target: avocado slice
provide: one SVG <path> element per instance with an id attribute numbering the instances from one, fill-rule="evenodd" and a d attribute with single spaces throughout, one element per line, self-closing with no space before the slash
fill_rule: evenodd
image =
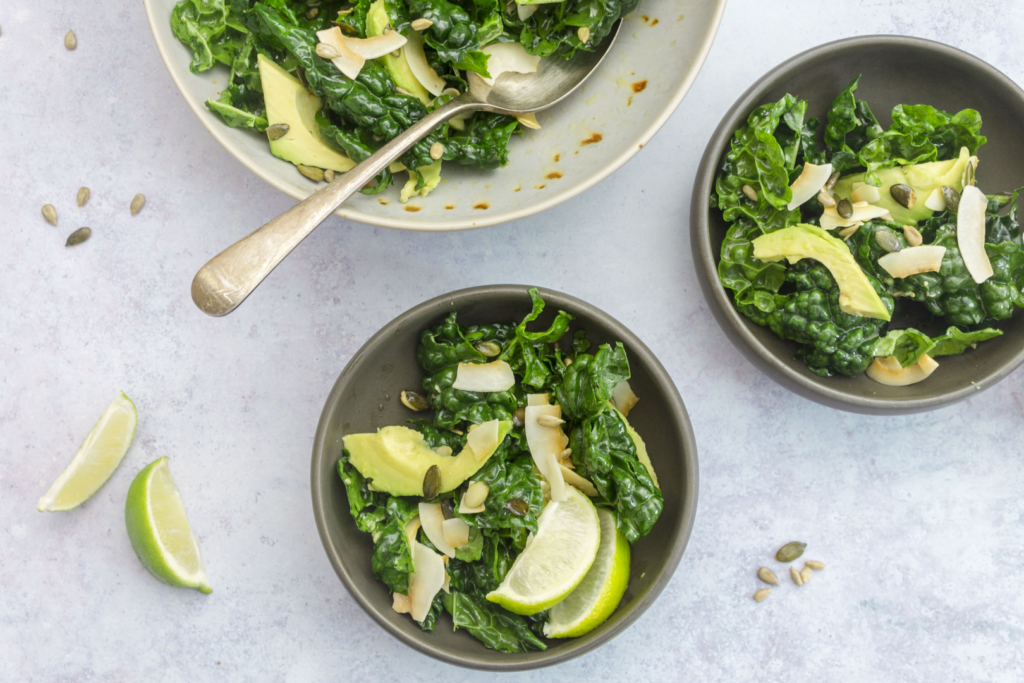
<path id="1" fill-rule="evenodd" d="M 971 157 L 968 149 L 963 146 L 957 159 L 925 163 L 877 170 L 875 173 L 884 184 L 879 188 L 880 200 L 873 204 L 888 210 L 893 217 L 894 221 L 901 224 L 916 224 L 931 217 L 934 212 L 925 206 L 925 201 L 934 189 L 939 189 L 944 185 L 952 187 L 959 192 L 963 190 L 962 175 Z M 913 209 L 907 209 L 893 199 L 889 189 L 896 184 L 908 185 L 915 190 L 916 200 Z M 864 183 L 865 173 L 847 176 L 836 183 L 834 190 L 837 197 L 849 199 L 853 191 L 853 183 Z"/>
<path id="2" fill-rule="evenodd" d="M 478 460 L 472 449 L 465 448 L 456 456 L 441 456 L 426 445 L 422 433 L 404 426 L 387 426 L 374 433 L 352 434 L 343 437 L 344 448 L 349 451 L 350 463 L 366 478 L 371 480 L 374 488 L 397 496 L 422 496 L 424 475 L 431 466 L 437 465 L 441 473 L 441 493 L 452 491 L 480 469 L 497 449 L 497 446 Z M 513 423 L 508 420 L 499 421 L 498 442 L 499 446 L 511 431 Z"/>
<path id="3" fill-rule="evenodd" d="M 422 39 L 418 34 L 407 36 L 409 42 L 400 49 L 397 57 L 389 54 L 379 58 L 388 71 L 396 85 L 416 97 L 426 106 L 431 102 L 432 96 L 414 75 L 408 64 L 406 53 L 413 41 L 419 40 L 418 47 L 422 50 Z M 388 30 L 389 20 L 384 4 L 384 0 L 376 0 L 371 5 L 366 17 L 366 33 L 368 38 L 382 35 Z"/>
<path id="4" fill-rule="evenodd" d="M 660 486 L 647 450 L 646 445 L 641 437 L 630 424 L 625 416 L 620 412 L 617 414 L 624 424 L 627 432 L 633 442 L 636 449 L 638 458 L 647 470 L 655 486 L 660 490 Z"/>
<path id="5" fill-rule="evenodd" d="M 813 225 L 799 224 L 763 235 L 753 240 L 754 257 L 763 261 L 777 261 L 785 259 L 792 264 L 806 258 L 817 260 L 827 267 L 839 286 L 839 304 L 842 311 L 852 315 L 881 319 L 887 321 L 891 319 L 891 314 L 885 306 L 844 241 Z"/>
<path id="6" fill-rule="evenodd" d="M 265 98 L 268 124 L 287 124 L 290 128 L 285 135 L 270 142 L 270 148 L 274 156 L 293 163 L 341 172 L 346 172 L 356 165 L 354 161 L 331 147 L 322 139 L 314 114 L 322 107 L 321 99 L 304 88 L 300 82 L 270 59 L 261 53 L 257 55 L 260 76 Z"/>

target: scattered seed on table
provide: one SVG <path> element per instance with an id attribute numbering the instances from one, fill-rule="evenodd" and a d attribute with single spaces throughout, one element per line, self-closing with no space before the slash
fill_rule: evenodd
<path id="1" fill-rule="evenodd" d="M 804 564 L 814 570 L 819 571 L 824 569 L 825 567 L 824 563 L 814 560 L 809 560 Z"/>
<path id="2" fill-rule="evenodd" d="M 90 192 L 89 188 L 83 186 L 78 190 L 77 199 L 77 203 L 79 207 L 85 206 L 90 197 Z"/>
<path id="3" fill-rule="evenodd" d="M 777 577 L 774 572 L 766 567 L 761 567 L 758 571 L 757 576 L 758 574 L 759 579 L 766 583 L 777 586 L 780 585 Z"/>
<path id="4" fill-rule="evenodd" d="M 47 204 L 42 207 L 42 214 L 45 220 L 56 227 L 58 218 L 57 217 L 57 213 L 55 207 L 51 204 Z"/>
<path id="5" fill-rule="evenodd" d="M 73 232 L 67 239 L 65 247 L 74 246 L 88 240 L 91 235 L 91 229 L 88 227 L 83 227 Z"/>
<path id="6" fill-rule="evenodd" d="M 808 583 L 813 573 L 811 567 L 805 566 L 800 572 L 801 579 L 804 584 Z"/>
<path id="7" fill-rule="evenodd" d="M 67 50 L 74 50 L 77 46 L 77 39 L 75 33 L 70 29 L 64 38 L 64 44 Z"/>
<path id="8" fill-rule="evenodd" d="M 760 602 L 764 601 L 769 595 L 772 589 L 768 588 L 764 588 L 757 591 L 753 596 L 755 601 Z"/>
<path id="9" fill-rule="evenodd" d="M 804 582 L 801 573 L 794 567 L 790 565 L 790 571 L 792 579 L 797 586 L 802 586 Z"/>
<path id="10" fill-rule="evenodd" d="M 130 206 L 131 214 L 133 216 L 140 212 L 145 204 L 146 200 L 145 196 L 141 193 L 134 196 Z"/>

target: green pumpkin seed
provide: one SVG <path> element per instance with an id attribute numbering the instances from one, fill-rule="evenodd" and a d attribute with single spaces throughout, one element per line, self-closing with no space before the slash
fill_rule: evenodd
<path id="1" fill-rule="evenodd" d="M 91 229 L 88 227 L 83 227 L 73 232 L 67 239 L 65 247 L 75 246 L 89 239 L 91 235 Z"/>
<path id="2" fill-rule="evenodd" d="M 878 230 L 875 234 L 876 242 L 880 248 L 890 253 L 900 251 L 902 246 L 898 238 L 889 230 Z"/>
<path id="3" fill-rule="evenodd" d="M 498 356 L 501 352 L 501 346 L 492 341 L 481 341 L 474 344 L 474 348 L 486 357 L 493 357 Z"/>
<path id="4" fill-rule="evenodd" d="M 297 167 L 300 173 L 306 177 L 317 182 L 323 181 L 324 177 L 324 173 L 322 169 L 299 164 Z"/>
<path id="5" fill-rule="evenodd" d="M 77 46 L 77 38 L 73 31 L 70 29 L 64 38 L 64 44 L 67 50 L 74 50 Z"/>
<path id="6" fill-rule="evenodd" d="M 279 123 L 268 126 L 265 131 L 270 141 L 276 141 L 288 133 L 290 129 L 289 125 L 285 123 Z"/>
<path id="7" fill-rule="evenodd" d="M 837 171 L 832 173 L 825 185 L 823 189 L 826 191 L 831 191 L 840 178 L 840 172 Z"/>
<path id="8" fill-rule="evenodd" d="M 438 465 L 432 465 L 427 470 L 424 476 L 422 488 L 423 497 L 428 500 L 436 498 L 441 486 L 441 473 Z"/>
<path id="9" fill-rule="evenodd" d="M 131 203 L 130 206 L 131 215 L 133 216 L 139 213 L 142 209 L 146 202 L 146 199 L 144 195 L 140 193 L 141 194 L 136 194 Z"/>
<path id="10" fill-rule="evenodd" d="M 903 184 L 896 184 L 890 187 L 890 194 L 895 201 L 905 208 L 912 210 L 916 202 L 916 193 L 910 186 Z"/>
<path id="11" fill-rule="evenodd" d="M 523 427 L 525 424 L 525 407 L 520 407 L 513 413 L 512 420 L 514 427 Z"/>
<path id="12" fill-rule="evenodd" d="M 454 504 L 452 498 L 446 498 L 441 501 L 441 507 L 443 515 L 445 520 L 452 519 L 454 515 Z"/>
<path id="13" fill-rule="evenodd" d="M 797 542 L 791 542 L 780 548 L 776 554 L 777 561 L 785 563 L 792 562 L 802 555 L 806 547 L 807 543 Z"/>
<path id="14" fill-rule="evenodd" d="M 89 199 L 90 195 L 90 191 L 88 187 L 83 186 L 78 190 L 77 199 L 77 203 L 80 208 L 85 205 Z"/>
<path id="15" fill-rule="evenodd" d="M 512 498 L 505 504 L 505 509 L 512 514 L 518 517 L 525 517 L 529 512 L 529 505 L 521 499 L 517 498 Z"/>
<path id="16" fill-rule="evenodd" d="M 853 214 L 853 206 L 849 199 L 841 199 L 837 204 L 836 209 L 838 214 L 845 219 L 849 219 Z"/>
<path id="17" fill-rule="evenodd" d="M 401 403 L 411 410 L 419 412 L 429 409 L 430 406 L 427 398 L 418 392 L 403 390 L 400 395 L 400 399 Z"/>
<path id="18" fill-rule="evenodd" d="M 319 13 L 319 9 L 315 7 L 307 12 L 305 16 L 307 20 L 311 20 L 317 17 Z"/>
<path id="19" fill-rule="evenodd" d="M 56 227 L 58 218 L 57 213 L 55 207 L 51 204 L 47 204 L 42 207 L 42 214 L 45 220 Z"/>
<path id="20" fill-rule="evenodd" d="M 967 164 L 962 178 L 964 186 L 972 185 L 976 185 L 976 168 L 977 162 L 973 157 Z"/>
<path id="21" fill-rule="evenodd" d="M 948 186 L 942 186 L 942 193 L 948 210 L 954 213 L 958 212 L 961 195 L 955 188 Z"/>

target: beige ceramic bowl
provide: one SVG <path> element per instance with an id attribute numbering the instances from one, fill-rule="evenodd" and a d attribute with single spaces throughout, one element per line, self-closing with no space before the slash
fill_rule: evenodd
<path id="1" fill-rule="evenodd" d="M 596 73 L 569 100 L 537 115 L 543 129 L 513 137 L 508 167 L 488 172 L 446 162 L 439 187 L 428 198 L 413 198 L 406 206 L 398 202 L 398 187 L 376 196 L 356 195 L 340 208 L 337 216 L 384 227 L 434 231 L 464 229 L 501 223 L 538 213 L 583 192 L 619 168 L 650 140 L 680 103 L 707 57 L 727 0 L 641 0 L 639 9 L 626 18 L 614 47 Z M 300 175 L 292 164 L 273 157 L 264 135 L 227 127 L 203 105 L 208 98 L 217 97 L 229 74 L 223 65 L 198 75 L 189 72 L 190 51 L 175 38 L 170 27 L 170 14 L 176 0 L 143 0 L 158 50 L 176 85 L 190 107 L 218 142 L 255 174 L 297 200 L 307 197 L 317 185 Z"/>

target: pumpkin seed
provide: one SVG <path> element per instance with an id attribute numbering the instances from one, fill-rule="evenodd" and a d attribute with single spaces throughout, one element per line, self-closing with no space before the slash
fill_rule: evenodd
<path id="1" fill-rule="evenodd" d="M 307 20 L 311 20 L 317 17 L 319 13 L 319 9 L 316 7 L 314 7 L 308 11 L 305 16 Z"/>
<path id="2" fill-rule="evenodd" d="M 903 184 L 895 184 L 890 187 L 890 193 L 893 199 L 902 206 L 908 209 L 913 209 L 916 202 L 916 194 L 910 186 Z"/>
<path id="3" fill-rule="evenodd" d="M 841 199 L 837 204 L 836 208 L 837 212 L 842 218 L 847 219 L 853 215 L 853 206 L 849 199 Z"/>
<path id="4" fill-rule="evenodd" d="M 441 501 L 441 509 L 445 520 L 452 519 L 454 516 L 454 504 L 452 498 L 446 498 Z"/>
<path id="5" fill-rule="evenodd" d="M 542 415 L 537 418 L 538 425 L 549 427 L 558 427 L 566 421 L 551 415 Z"/>
<path id="6" fill-rule="evenodd" d="M 436 142 L 431 145 L 429 153 L 430 157 L 435 161 L 441 159 L 445 152 L 445 147 L 441 142 Z"/>
<path id="7" fill-rule="evenodd" d="M 809 560 L 805 562 L 806 566 L 814 570 L 818 570 L 819 571 L 824 569 L 825 567 L 824 563 L 814 560 Z"/>
<path id="8" fill-rule="evenodd" d="M 45 220 L 56 227 L 58 218 L 57 217 L 57 213 L 55 207 L 51 204 L 47 204 L 42 207 L 42 214 Z"/>
<path id="9" fill-rule="evenodd" d="M 914 226 L 908 225 L 903 226 L 904 237 L 910 246 L 920 246 L 923 242 L 923 237 L 919 231 Z"/>
<path id="10" fill-rule="evenodd" d="M 265 131 L 270 141 L 276 141 L 288 133 L 290 129 L 289 125 L 285 123 L 277 123 L 267 127 L 266 131 Z"/>
<path id="11" fill-rule="evenodd" d="M 488 482 L 478 481 L 470 484 L 463 497 L 463 501 L 468 508 L 477 508 L 483 505 L 489 494 L 489 486 Z"/>
<path id="12" fill-rule="evenodd" d="M 791 566 L 790 567 L 791 578 L 797 586 L 802 586 L 804 582 L 801 574 L 795 567 Z"/>
<path id="13" fill-rule="evenodd" d="M 828 192 L 822 191 L 817 196 L 819 203 L 826 207 L 835 207 L 837 203 L 834 197 Z"/>
<path id="14" fill-rule="evenodd" d="M 67 50 L 72 50 L 76 49 L 77 45 L 77 38 L 75 33 L 70 29 L 64 38 L 64 44 Z"/>
<path id="15" fill-rule="evenodd" d="M 766 567 L 761 567 L 757 574 L 759 579 L 766 583 L 777 586 L 780 585 L 777 577 L 774 572 Z"/>
<path id="16" fill-rule="evenodd" d="M 753 187 L 748 184 L 744 184 L 741 189 L 743 193 L 746 197 L 752 201 L 758 201 L 758 193 Z"/>
<path id="17" fill-rule="evenodd" d="M 976 185 L 976 169 L 977 163 L 976 159 L 972 157 L 968 162 L 962 178 L 964 186 L 972 185 Z"/>
<path id="18" fill-rule="evenodd" d="M 886 229 L 876 231 L 875 236 L 876 242 L 880 248 L 890 253 L 900 251 L 902 246 L 897 237 L 890 231 Z"/>
<path id="19" fill-rule="evenodd" d="M 428 19 L 424 18 L 419 18 L 412 21 L 411 24 L 411 28 L 416 31 L 423 31 L 432 26 L 434 22 Z"/>
<path id="20" fill-rule="evenodd" d="M 430 466 L 425 473 L 422 486 L 423 497 L 428 500 L 435 499 L 441 487 L 441 473 L 439 468 L 436 464 Z"/>
<path id="21" fill-rule="evenodd" d="M 400 396 L 401 403 L 411 410 L 419 412 L 429 409 L 430 406 L 427 398 L 418 392 L 409 390 L 402 390 Z"/>
<path id="22" fill-rule="evenodd" d="M 492 341 L 481 341 L 474 344 L 474 348 L 486 357 L 491 357 L 498 356 L 501 352 L 501 346 Z"/>
<path id="23" fill-rule="evenodd" d="M 514 427 L 523 427 L 525 423 L 525 407 L 519 407 L 513 414 L 512 419 Z"/>
<path id="24" fill-rule="evenodd" d="M 955 188 L 948 186 L 942 186 L 942 193 L 948 210 L 954 213 L 958 212 L 961 195 Z"/>
<path id="25" fill-rule="evenodd" d="M 335 172 L 331 169 L 326 169 L 324 172 L 324 176 L 325 182 L 329 183 L 334 181 L 335 177 Z"/>
<path id="26" fill-rule="evenodd" d="M 784 563 L 787 563 L 797 559 L 802 555 L 806 547 L 806 543 L 798 542 L 792 542 L 785 545 L 777 551 L 776 556 L 777 561 Z"/>
<path id="27" fill-rule="evenodd" d="M 755 601 L 760 602 L 764 601 L 769 595 L 772 589 L 768 588 L 764 588 L 757 591 L 753 596 Z"/>
<path id="28" fill-rule="evenodd" d="M 811 567 L 806 566 L 800 571 L 800 575 L 803 583 L 805 584 L 809 582 L 813 573 Z"/>
<path id="29" fill-rule="evenodd" d="M 78 190 L 77 199 L 77 203 L 79 207 L 85 206 L 90 197 L 90 192 L 89 188 L 83 186 Z"/>
<path id="30" fill-rule="evenodd" d="M 67 239 L 65 247 L 67 247 L 76 245 L 88 240 L 91 235 L 91 229 L 88 227 L 82 227 L 72 233 Z"/>
<path id="31" fill-rule="evenodd" d="M 518 517 L 525 517 L 529 512 L 529 505 L 521 499 L 517 498 L 512 498 L 505 504 L 505 509 L 512 514 Z"/>
<path id="32" fill-rule="evenodd" d="M 831 191 L 840 178 L 840 172 L 836 171 L 837 172 L 833 172 L 826 183 L 823 188 L 826 191 Z"/>
<path id="33" fill-rule="evenodd" d="M 131 216 L 133 216 L 139 213 L 142 209 L 146 203 L 146 199 L 144 195 L 140 193 L 135 195 L 130 205 Z"/>
<path id="34" fill-rule="evenodd" d="M 300 173 L 306 177 L 317 182 L 323 181 L 324 177 L 324 173 L 322 169 L 298 164 L 297 167 Z"/>

